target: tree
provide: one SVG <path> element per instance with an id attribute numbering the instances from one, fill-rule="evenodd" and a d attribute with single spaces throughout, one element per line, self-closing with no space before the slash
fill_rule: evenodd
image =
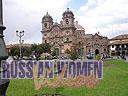
<path id="1" fill-rule="evenodd" d="M 38 49 L 38 45 L 36 44 L 32 44 L 30 48 L 31 49 L 31 53 L 32 52 Z"/>
<path id="2" fill-rule="evenodd" d="M 9 55 L 14 56 L 18 56 L 19 58 L 20 54 L 20 47 L 18 46 L 14 46 L 10 48 L 10 52 Z M 22 55 L 23 56 L 28 56 L 26 57 L 30 56 L 31 52 L 31 51 L 30 47 L 28 47 L 24 46 L 23 48 L 23 45 L 21 49 Z"/>
<path id="3" fill-rule="evenodd" d="M 9 55 L 14 56 L 20 56 L 19 51 L 20 53 L 20 49 L 19 46 L 14 46 L 10 48 L 10 52 Z"/>
<path id="4" fill-rule="evenodd" d="M 34 44 L 32 44 L 31 47 L 24 46 L 23 45 L 21 49 L 22 53 L 22 56 L 27 56 L 28 58 L 31 54 L 32 56 L 32 53 L 35 53 L 33 55 L 38 56 L 36 57 L 41 57 L 39 56 L 43 53 L 50 53 L 51 51 L 51 47 L 48 43 L 44 43 L 42 44 L 38 44 L 40 45 Z M 20 51 L 20 47 L 19 46 L 15 46 L 11 48 L 10 51 L 10 55 L 15 56 L 19 56 L 20 54 L 19 55 Z"/>
<path id="5" fill-rule="evenodd" d="M 25 56 L 29 57 L 31 55 L 31 51 L 30 47 L 25 46 L 23 47 L 22 48 L 22 55 Z"/>
<path id="6" fill-rule="evenodd" d="M 75 49 L 72 49 L 69 54 L 70 54 L 70 59 L 74 60 L 78 58 L 78 54 Z"/>
<path id="7" fill-rule="evenodd" d="M 70 50 L 68 49 L 66 49 L 65 52 L 66 54 L 70 54 Z"/>
<path id="8" fill-rule="evenodd" d="M 38 47 L 37 51 L 39 51 L 37 52 L 41 54 L 44 53 L 50 53 L 51 51 L 51 46 L 47 43 L 42 43 L 44 44 L 39 44 Z"/>
<path id="9" fill-rule="evenodd" d="M 49 43 L 45 43 L 38 45 L 43 49 L 41 50 L 45 53 L 50 53 L 51 51 L 51 47 Z"/>
<path id="10" fill-rule="evenodd" d="M 68 50 L 70 49 L 66 49 L 65 53 L 69 55 L 69 58 L 73 60 L 77 59 L 79 55 L 78 54 L 76 50 L 74 49 Z"/>
<path id="11" fill-rule="evenodd" d="M 50 53 L 51 51 L 51 45 L 50 47 L 49 43 L 44 43 L 42 44 L 38 44 L 40 45 L 34 44 L 32 44 L 31 47 L 31 52 L 35 54 L 32 54 L 39 58 L 42 53 Z"/>
<path id="12" fill-rule="evenodd" d="M 51 53 L 52 56 L 56 56 L 56 58 L 58 54 L 57 53 L 57 49 L 55 47 Z"/>

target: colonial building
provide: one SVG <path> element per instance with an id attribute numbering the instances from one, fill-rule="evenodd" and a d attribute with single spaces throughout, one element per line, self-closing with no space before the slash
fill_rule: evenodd
<path id="1" fill-rule="evenodd" d="M 13 47 L 18 46 L 20 46 L 20 44 L 8 44 L 10 45 L 6 45 L 7 52 L 10 53 L 10 49 Z M 22 47 L 31 47 L 31 44 L 22 44 Z"/>
<path id="2" fill-rule="evenodd" d="M 67 49 L 69 50 L 74 49 L 79 53 L 80 57 L 86 58 L 86 55 L 90 53 L 95 55 L 99 53 L 101 54 L 108 53 L 107 46 L 109 42 L 107 37 L 100 36 L 97 32 L 95 35 L 89 34 L 85 34 L 85 29 L 80 25 L 79 25 L 77 21 L 73 21 L 75 20 L 73 12 L 69 10 L 69 8 L 67 8 L 67 9 L 62 15 L 62 20 L 59 22 L 61 23 L 53 22 L 53 18 L 48 14 L 48 11 L 46 14 L 42 19 L 42 31 L 41 31 L 43 36 L 42 37 L 42 43 L 49 43 L 52 47 L 52 51 L 55 48 L 57 51 L 58 55 L 64 54 Z"/>
<path id="3" fill-rule="evenodd" d="M 110 39 L 109 50 L 110 50 L 109 53 L 111 56 L 118 56 L 127 55 L 128 57 L 128 34 L 123 34 L 125 35 L 120 35 Z"/>

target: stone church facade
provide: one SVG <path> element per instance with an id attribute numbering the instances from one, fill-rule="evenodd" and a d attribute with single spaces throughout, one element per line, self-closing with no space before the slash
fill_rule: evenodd
<path id="1" fill-rule="evenodd" d="M 48 43 L 52 46 L 52 50 L 56 49 L 59 56 L 60 55 L 65 54 L 65 52 L 68 48 L 68 50 L 75 49 L 78 53 L 81 58 L 86 58 L 87 55 L 90 54 L 90 53 L 95 55 L 99 53 L 102 54 L 107 54 L 108 52 L 107 46 L 109 42 L 108 38 L 106 37 L 100 36 L 97 32 L 95 35 L 89 34 L 85 34 L 85 29 L 80 25 L 79 25 L 77 21 L 73 21 L 75 20 L 73 12 L 69 10 L 69 8 L 67 8 L 67 9 L 62 15 L 62 20 L 59 22 L 61 23 L 53 22 L 53 18 L 47 12 L 42 19 L 42 43 Z"/>

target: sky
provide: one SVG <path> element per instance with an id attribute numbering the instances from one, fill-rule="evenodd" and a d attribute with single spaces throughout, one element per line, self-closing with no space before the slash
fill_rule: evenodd
<path id="1" fill-rule="evenodd" d="M 128 34 L 128 0 L 3 0 L 4 24 L 7 28 L 4 32 L 4 37 L 6 45 L 7 44 L 12 44 L 19 43 L 19 39 L 16 35 L 16 30 L 20 31 L 24 30 L 24 34 L 23 39 L 24 39 L 24 43 L 41 43 L 42 41 L 42 33 L 40 32 L 42 28 L 41 27 L 41 21 L 43 17 L 46 13 L 47 11 L 53 18 L 55 23 L 56 20 L 59 23 L 62 18 L 62 15 L 64 11 L 68 8 L 74 13 L 75 17 L 75 21 L 78 21 L 80 25 L 82 25 L 85 29 L 85 34 L 95 34 L 96 32 L 100 32 L 100 35 L 105 36 L 111 38 L 118 35 L 124 34 Z"/>

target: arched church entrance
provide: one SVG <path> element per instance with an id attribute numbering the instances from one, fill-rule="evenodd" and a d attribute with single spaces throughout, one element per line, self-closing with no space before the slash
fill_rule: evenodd
<path id="1" fill-rule="evenodd" d="M 95 51 L 95 57 L 98 53 L 99 55 L 99 50 L 97 48 Z"/>
<path id="2" fill-rule="evenodd" d="M 56 55 L 59 56 L 59 48 L 56 48 Z"/>

